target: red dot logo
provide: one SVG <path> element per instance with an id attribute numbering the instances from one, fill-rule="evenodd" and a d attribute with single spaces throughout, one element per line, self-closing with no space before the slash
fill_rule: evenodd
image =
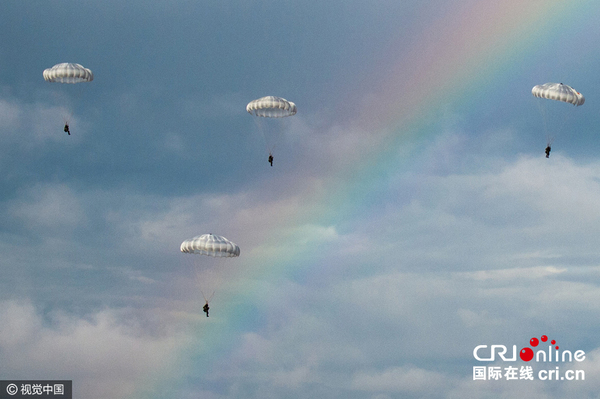
<path id="1" fill-rule="evenodd" d="M 520 352 L 520 357 L 522 360 L 527 362 L 532 360 L 534 356 L 534 351 L 530 348 L 523 348 Z M 535 337 L 531 338 L 529 342 L 532 347 L 537 347 L 539 344 L 541 339 L 542 342 L 548 342 L 548 338 L 546 335 L 542 335 L 539 340 Z M 553 345 L 555 345 L 556 344 L 556 340 L 552 340 L 549 342 Z M 556 351 L 560 348 L 557 344 L 555 347 Z"/>
<path id="2" fill-rule="evenodd" d="M 534 355 L 533 350 L 529 348 L 523 348 L 520 352 L 520 357 L 523 361 L 528 362 L 532 360 Z"/>

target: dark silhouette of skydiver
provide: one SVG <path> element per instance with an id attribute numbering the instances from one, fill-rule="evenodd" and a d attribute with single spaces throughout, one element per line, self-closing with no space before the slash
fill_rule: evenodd
<path id="1" fill-rule="evenodd" d="M 204 304 L 203 310 L 206 314 L 207 317 L 209 317 L 209 306 L 208 301 Z"/>
<path id="2" fill-rule="evenodd" d="M 269 154 L 268 162 L 269 162 L 272 168 L 273 165 L 273 158 L 272 154 Z"/>
<path id="3" fill-rule="evenodd" d="M 545 150 L 546 158 L 549 158 L 550 153 L 551 149 L 551 145 L 550 147 L 549 143 Z"/>
<path id="4" fill-rule="evenodd" d="M 65 124 L 64 128 L 64 132 L 67 132 L 69 136 L 70 134 L 69 125 L 67 124 Z"/>

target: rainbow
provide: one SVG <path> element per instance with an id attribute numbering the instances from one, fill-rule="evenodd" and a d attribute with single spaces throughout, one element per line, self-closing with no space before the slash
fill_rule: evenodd
<path id="1" fill-rule="evenodd" d="M 390 54 L 398 54 L 373 67 L 373 74 L 357 86 L 355 96 L 368 98 L 360 105 L 360 110 L 352 109 L 353 123 L 369 133 L 372 146 L 358 153 L 353 162 L 335 165 L 324 178 L 328 180 L 316 193 L 308 191 L 297 205 L 294 214 L 278 222 L 278 227 L 265 242 L 265 246 L 283 245 L 295 249 L 294 227 L 302 224 L 331 225 L 358 212 L 357 207 L 364 208 L 370 206 L 364 197 L 390 170 L 398 171 L 407 162 L 406 157 L 397 155 L 399 147 L 409 139 L 435 134 L 424 129 L 426 119 L 431 118 L 446 103 L 466 103 L 484 98 L 480 93 L 501 82 L 525 54 L 548 41 L 548 31 L 553 35 L 559 34 L 552 26 L 560 23 L 562 31 L 578 25 L 574 17 L 575 11 L 590 10 L 586 15 L 598 16 L 597 0 L 511 0 L 495 1 L 467 0 L 419 27 L 413 27 L 409 39 L 397 39 L 389 45 Z M 259 300 L 255 286 L 239 287 L 230 302 L 218 305 L 220 322 L 191 323 L 191 340 L 181 343 L 171 362 L 163 366 L 160 381 L 139 388 L 139 397 L 169 397 L 189 378 L 206 372 L 229 355 L 239 342 L 239 336 L 253 324 L 252 303 Z M 267 259 L 243 252 L 240 258 L 245 263 L 243 279 L 260 279 L 288 273 L 290 265 L 299 265 L 302 274 L 311 274 L 310 262 L 319 256 L 301 246 L 294 252 L 278 253 Z M 420 21 L 427 20 L 425 6 Z M 374 156 L 375 152 L 381 153 L 383 147 L 386 156 Z M 523 89 L 525 95 L 529 95 L 530 87 Z M 202 304 L 193 304 L 198 312 Z"/>

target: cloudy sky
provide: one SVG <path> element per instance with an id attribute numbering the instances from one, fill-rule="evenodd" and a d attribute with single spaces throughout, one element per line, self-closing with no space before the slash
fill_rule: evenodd
<path id="1" fill-rule="evenodd" d="M 79 398 L 353 398 L 592 397 L 600 390 L 600 137 L 600 73 L 600 4 L 593 0 L 572 0 L 278 1 L 26 1 L 0 3 L 0 318 L 0 378 L 5 379 L 70 379 Z M 530 339 L 546 335 L 564 350 L 585 350 L 585 362 L 477 362 L 472 353 L 477 345 L 527 346 Z M 241 256 L 221 264 L 179 252 L 181 241 L 207 232 L 224 236 L 241 246 Z M 247 102 L 270 94 L 296 102 L 298 114 L 281 121 L 257 121 L 244 110 Z M 582 92 L 587 101 L 580 107 L 548 105 L 530 95 L 532 86 L 548 82 L 563 82 Z M 94 82 L 71 85 L 44 82 L 42 70 L 62 62 L 77 62 L 94 71 Z M 473 380 L 473 366 L 529 366 L 536 372 L 535 380 Z M 537 371 L 584 369 L 585 381 L 542 381 Z M 265 138 L 279 133 L 271 168 Z M 214 291 L 209 319 L 202 312 L 204 291 Z M 553 138 L 551 158 L 543 156 L 548 136 Z M 63 133 L 64 120 L 69 120 L 71 135 Z"/>

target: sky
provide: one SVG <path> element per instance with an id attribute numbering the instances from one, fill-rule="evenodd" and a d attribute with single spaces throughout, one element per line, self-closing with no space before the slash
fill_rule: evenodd
<path id="1" fill-rule="evenodd" d="M 347 398 L 597 397 L 600 390 L 600 245 L 600 140 L 596 134 L 600 121 L 600 32 L 597 26 L 600 4 L 593 0 L 540 0 L 302 1 L 75 1 L 48 2 L 31 0 L 0 3 L 0 271 L 0 379 L 72 379 L 74 397 L 159 399 Z M 481 361 L 495 344 L 519 351 L 544 334 L 563 350 L 586 352 L 583 362 Z M 179 252 L 181 241 L 209 232 L 223 236 L 240 246 L 241 256 L 223 262 Z M 281 120 L 258 120 L 245 111 L 246 103 L 269 94 L 295 102 L 298 114 Z M 548 82 L 566 83 L 585 95 L 585 105 L 578 107 L 533 98 L 531 87 Z M 64 61 L 78 63 L 94 71 L 94 81 L 73 85 L 44 82 L 42 71 Z M 542 380 L 538 371 L 584 370 L 585 380 Z M 475 380 L 474 367 L 496 367 L 503 371 L 500 379 Z M 506 367 L 533 367 L 534 380 L 507 378 Z M 277 135 L 273 167 L 267 162 L 269 135 Z M 208 319 L 202 311 L 204 291 L 213 292 Z M 547 160 L 543 152 L 550 137 L 553 151 Z M 62 132 L 66 120 L 72 135 Z"/>

